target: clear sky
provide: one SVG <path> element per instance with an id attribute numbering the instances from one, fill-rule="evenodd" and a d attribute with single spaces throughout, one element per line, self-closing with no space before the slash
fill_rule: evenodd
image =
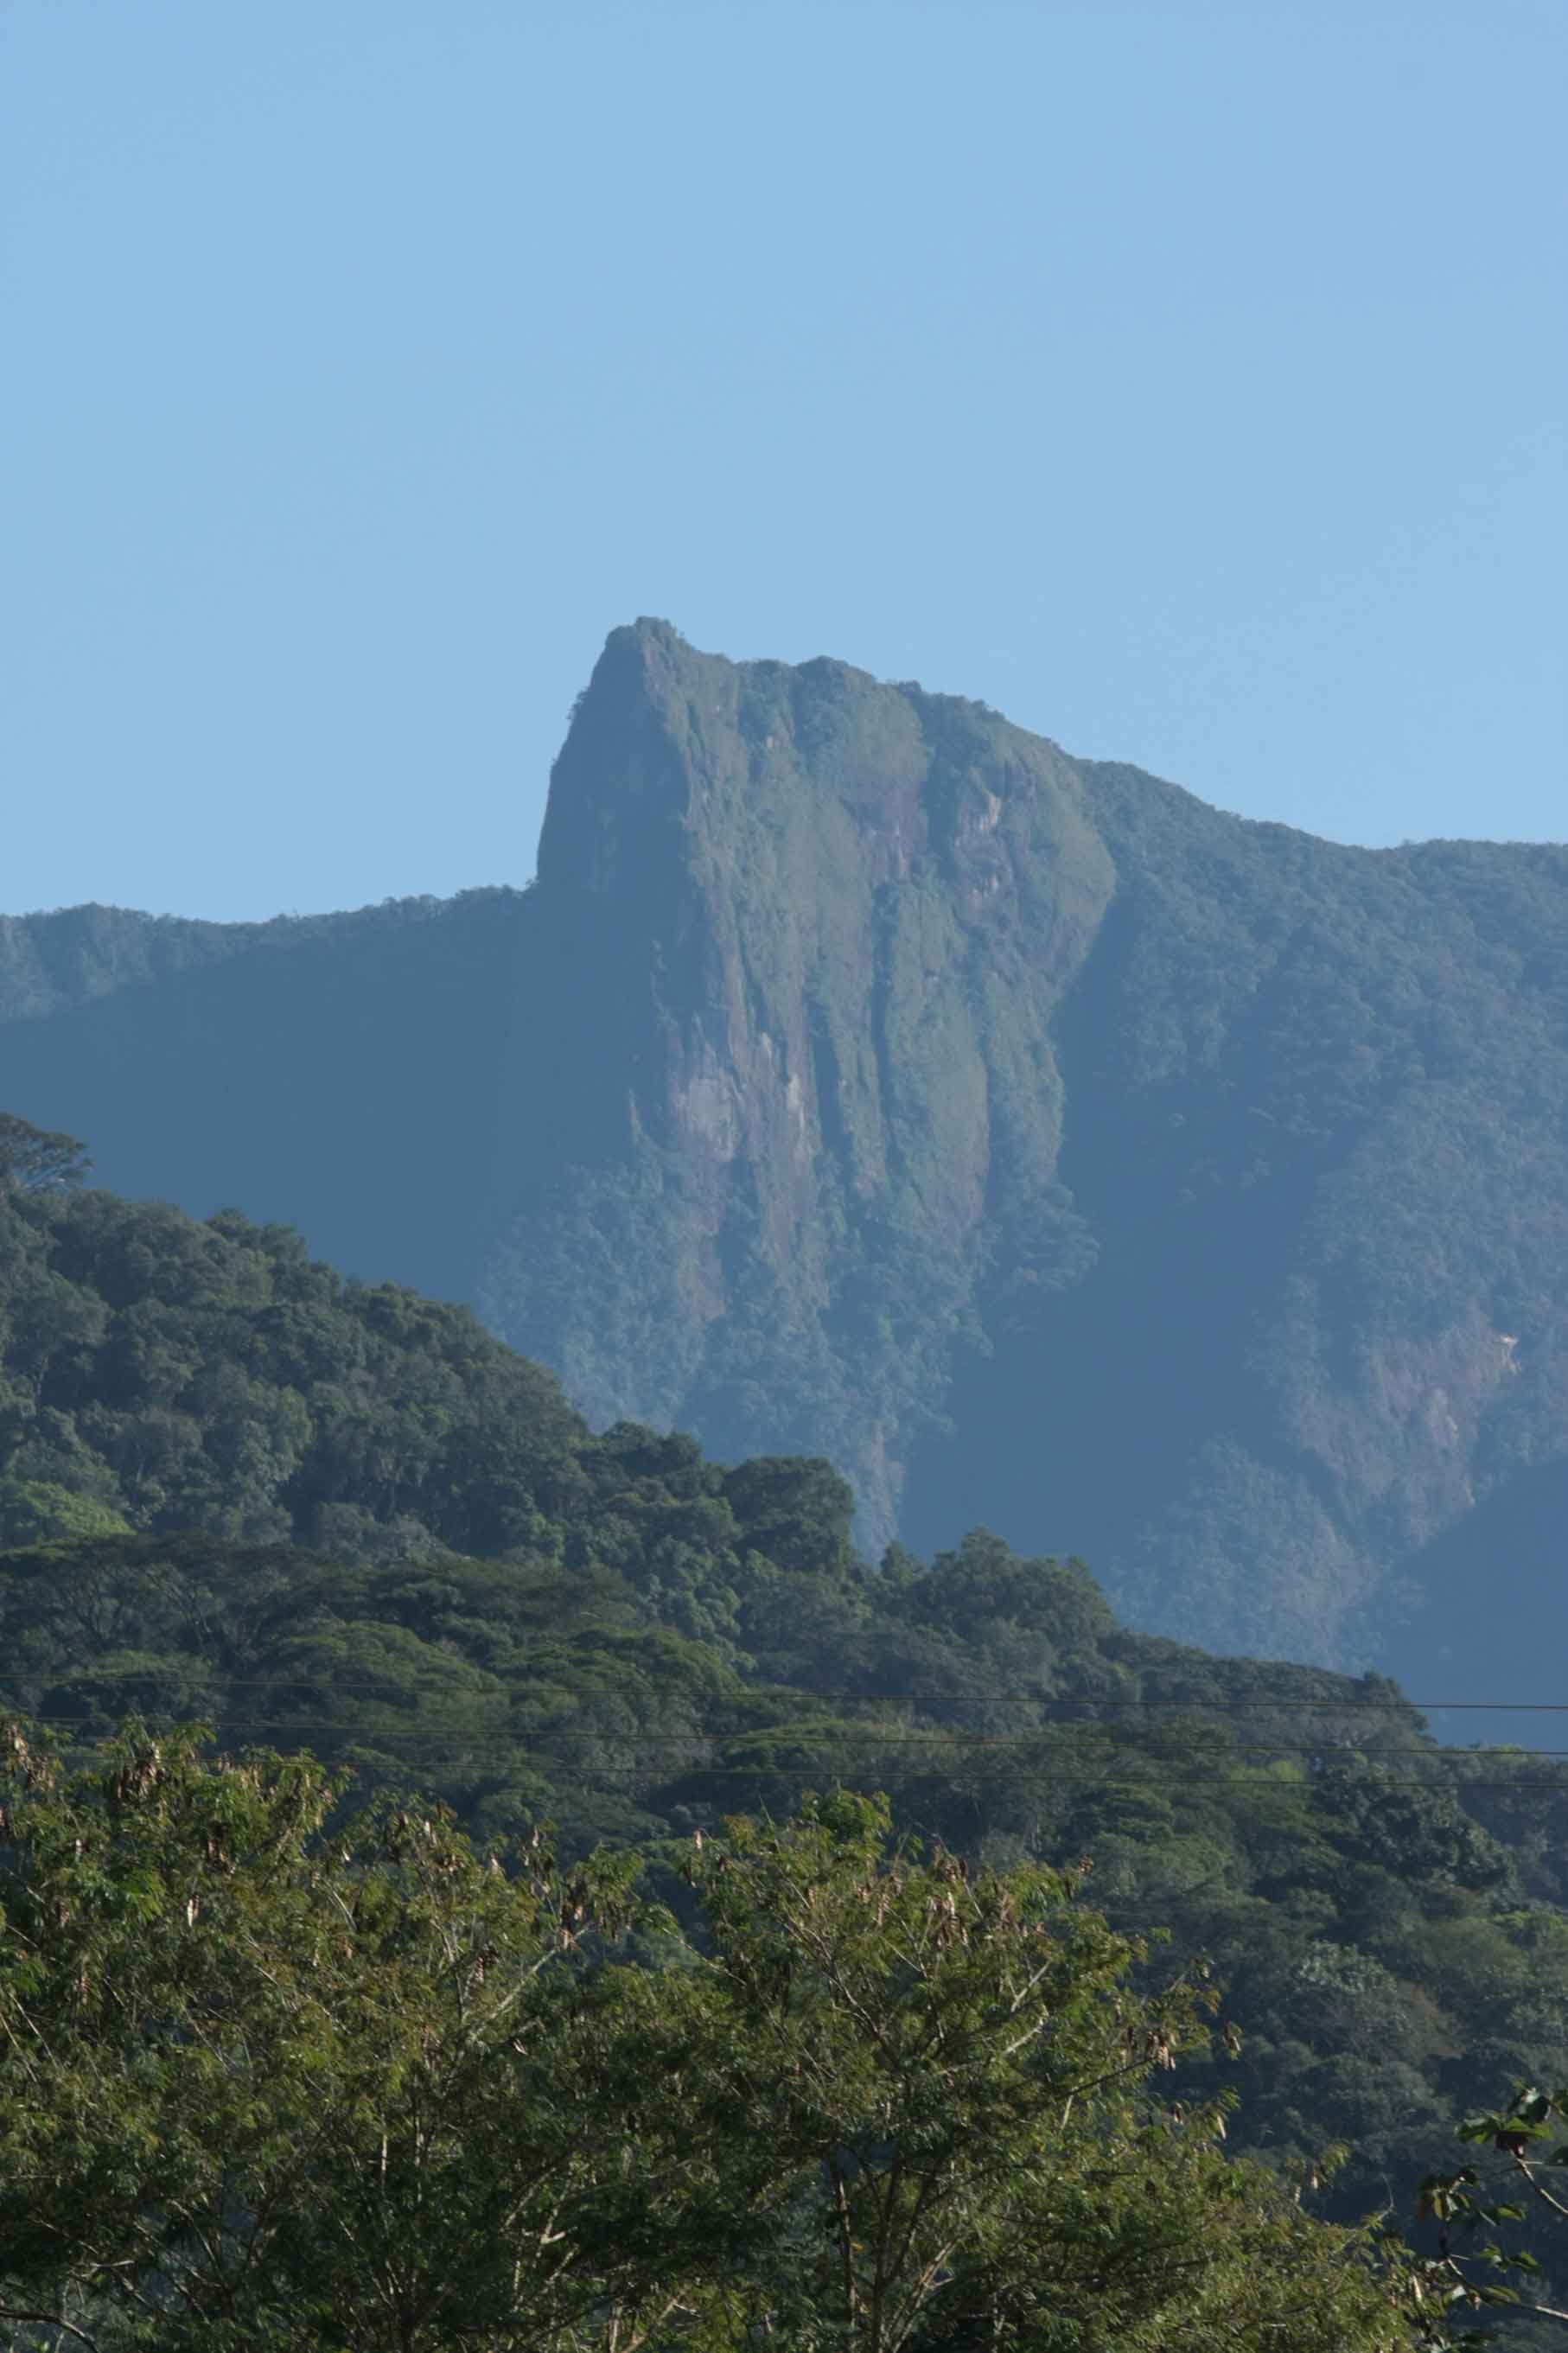
<path id="1" fill-rule="evenodd" d="M 1435 834 L 1568 836 L 1568 315 L 1564 284 L 1568 16 L 1560 0 L 1328 0 L 1116 6 L 640 0 L 0 0 L 1 409 L 0 713 L 6 792 L 0 908 L 102 901 L 230 918 L 527 878 L 564 717 L 609 628 L 646 611 L 732 656 L 836 654 L 879 674 L 982 697 L 1080 754 L 1132 759 L 1226 807 L 1368 843 Z"/>

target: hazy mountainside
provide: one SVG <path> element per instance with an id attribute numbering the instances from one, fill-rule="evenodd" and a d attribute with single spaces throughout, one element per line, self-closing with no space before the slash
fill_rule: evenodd
<path id="1" fill-rule="evenodd" d="M 1229 818 L 1137 771 L 1074 760 L 979 705 L 884 684 L 836 662 L 729 664 L 648 622 L 611 637 L 555 767 L 535 888 L 237 934 L 221 963 L 199 925 L 166 973 L 143 946 L 110 994 L 5 997 L 0 1098 L 25 1116 L 85 1134 L 117 1187 L 292 1219 L 346 1267 L 472 1298 L 494 1330 L 555 1368 L 590 1417 L 687 1425 L 717 1454 L 827 1453 L 854 1479 L 868 1542 L 894 1529 L 926 1549 L 983 1516 L 1024 1548 L 1079 1551 L 1134 1623 L 1215 1645 L 1389 1667 L 1423 1683 L 1546 1698 L 1562 1633 L 1558 1563 L 1568 1504 L 1568 851 L 1444 843 L 1374 854 Z"/>
<path id="2" fill-rule="evenodd" d="M 258 947 L 270 951 L 330 936 L 336 939 L 394 926 L 439 910 L 441 902 L 423 899 L 328 915 L 282 915 L 265 923 L 221 923 L 89 905 L 29 916 L 0 916 L 0 987 L 8 1021 L 59 1013 L 126 988 L 204 970 Z"/>
<path id="3" fill-rule="evenodd" d="M 125 1194 L 172 1200 L 201 1213 L 239 1203 L 298 1226 L 346 1269 L 372 1277 L 397 1276 L 439 1297 L 464 1297 L 476 1275 L 488 1219 L 496 1116 L 511 1053 L 522 893 L 498 888 L 262 925 L 203 925 L 89 907 L 10 922 L 1 991 L 0 1089 L 44 1125 L 57 1103 L 90 1133 L 100 1172 Z"/>

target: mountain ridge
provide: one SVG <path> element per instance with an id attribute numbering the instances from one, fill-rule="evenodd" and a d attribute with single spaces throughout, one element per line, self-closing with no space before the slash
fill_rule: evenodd
<path id="1" fill-rule="evenodd" d="M 1373 851 L 1225 813 L 1122 764 L 1078 760 L 979 704 L 880 682 L 842 662 L 730 664 L 650 620 L 611 634 L 557 759 L 533 887 L 440 903 L 417 923 L 320 919 L 309 940 L 276 943 L 0 1029 L 0 1088 L 24 1115 L 87 1134 L 119 1187 L 289 1219 L 351 1270 L 474 1301 L 503 1338 L 553 1366 L 591 1418 L 691 1426 L 715 1454 L 829 1453 L 854 1479 L 868 1542 L 899 1533 L 928 1551 L 982 1517 L 1026 1547 L 1082 1553 L 1125 1616 L 1180 1638 L 1421 1674 L 1489 1663 L 1513 1694 L 1542 1681 L 1541 1628 L 1561 1626 L 1553 1571 L 1567 1490 L 1568 849 L 1442 841 Z M 232 1073 L 224 1101 L 192 1106 L 189 1079 L 203 1069 Z"/>

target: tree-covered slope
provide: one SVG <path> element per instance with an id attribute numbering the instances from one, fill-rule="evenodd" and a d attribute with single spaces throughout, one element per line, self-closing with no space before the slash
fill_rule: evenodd
<path id="1" fill-rule="evenodd" d="M 1568 1504 L 1568 850 L 1449 843 L 1370 853 L 1227 817 L 1139 772 L 1072 759 L 982 706 L 879 682 L 837 662 L 730 664 L 644 622 L 612 635 L 556 765 L 535 887 L 242 942 L 219 965 L 145 977 L 50 1012 L 24 991 L 0 1006 L 0 1100 L 89 1137 L 110 1182 L 207 1211 L 232 1198 L 295 1222 L 344 1266 L 472 1300 L 492 1329 L 556 1370 L 587 1417 L 689 1427 L 718 1455 L 825 1454 L 852 1478 L 870 1548 L 894 1531 L 926 1551 L 983 1517 L 1025 1550 L 1077 1549 L 1133 1623 L 1215 1646 L 1381 1668 L 1506 1699 L 1544 1698 L 1563 1630 L 1558 1560 Z"/>
<path id="2" fill-rule="evenodd" d="M 284 1229 L 127 1204 L 103 1193 L 7 1187 L 0 1204 L 0 1705 L 92 1747 L 126 1712 L 215 1725 L 224 1744 L 309 1748 L 366 1779 L 441 1796 L 485 1840 L 553 1818 L 570 1852 L 600 1836 L 635 1841 L 653 1857 L 735 1810 L 788 1811 L 805 1788 L 885 1788 L 899 1823 L 975 1861 L 1090 1862 L 1093 1899 L 1127 1927 L 1169 1929 L 1177 1963 L 1207 1954 L 1246 2040 L 1222 2077 L 1241 2090 L 1240 2138 L 1290 2170 L 1334 2137 L 1355 2145 L 1341 2208 L 1358 2211 L 1446 2156 L 1453 2115 L 1517 2073 L 1568 2080 L 1568 2022 L 1560 1991 L 1568 1941 L 1568 1781 L 1547 1758 L 1440 1750 L 1394 1685 L 1313 1668 L 1215 1656 L 1124 1629 L 1080 1565 L 1018 1554 L 980 1530 L 927 1564 L 896 1549 L 874 1570 L 850 1546 L 850 1493 L 825 1461 L 771 1458 L 715 1464 L 690 1440 L 624 1424 L 597 1436 L 565 1403 L 553 1377 L 510 1354 L 461 1309 L 338 1279 Z"/>

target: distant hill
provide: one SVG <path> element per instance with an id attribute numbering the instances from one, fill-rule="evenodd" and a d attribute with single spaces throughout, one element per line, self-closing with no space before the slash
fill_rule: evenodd
<path id="1" fill-rule="evenodd" d="M 124 1194 L 174 1201 L 199 1213 L 237 1205 L 296 1226 L 344 1269 L 375 1279 L 396 1277 L 438 1297 L 463 1299 L 476 1282 L 489 1229 L 502 1212 L 489 1198 L 524 951 L 523 893 L 500 888 L 264 924 L 209 925 L 89 906 L 0 924 L 0 1097 L 47 1127 L 51 1104 L 68 1108 L 91 1143 L 100 1174 Z"/>
<path id="2" fill-rule="evenodd" d="M 837 662 L 729 664 L 647 621 L 611 636 L 555 766 L 535 887 L 232 931 L 81 910 L 9 924 L 0 982 L 0 1104 L 86 1137 L 120 1189 L 290 1220 L 345 1268 L 473 1302 L 494 1331 L 553 1367 L 589 1418 L 690 1427 L 715 1455 L 826 1454 L 856 1484 L 863 1541 L 932 1548 L 983 1518 L 1024 1550 L 1081 1553 L 1131 1623 L 1213 1647 L 1390 1670 L 1435 1696 L 1559 1697 L 1568 1458 L 1568 850 L 1473 843 L 1364 852 L 1226 816 L 1136 770 L 1075 760 L 977 704 L 883 683 Z"/>

